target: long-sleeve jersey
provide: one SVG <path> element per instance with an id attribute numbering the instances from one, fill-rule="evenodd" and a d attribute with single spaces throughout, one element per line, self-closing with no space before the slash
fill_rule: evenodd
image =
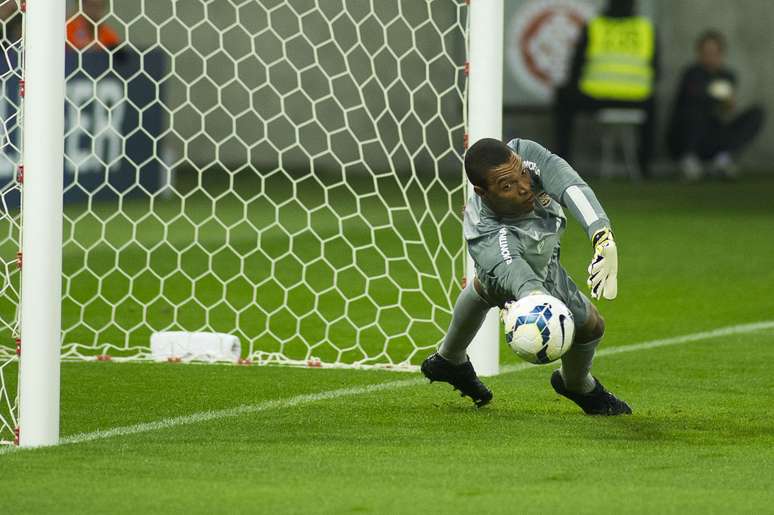
<path id="1" fill-rule="evenodd" d="M 466 206 L 464 218 L 464 236 L 468 244 L 468 249 L 475 263 L 477 275 L 483 286 L 494 299 L 517 299 L 533 291 L 550 292 L 552 288 L 549 267 L 558 256 L 559 242 L 566 225 L 565 206 L 582 225 L 590 237 L 599 229 L 611 226 L 608 218 L 593 192 L 572 167 L 562 158 L 552 153 L 536 142 L 522 139 L 513 139 L 507 145 L 522 158 L 523 165 L 531 175 L 535 202 L 533 210 L 524 215 L 499 217 L 478 195 L 472 194 Z"/>

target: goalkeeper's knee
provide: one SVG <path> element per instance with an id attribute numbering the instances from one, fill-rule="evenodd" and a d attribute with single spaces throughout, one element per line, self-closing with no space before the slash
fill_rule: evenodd
<path id="1" fill-rule="evenodd" d="M 576 333 L 575 342 L 579 344 L 600 340 L 603 336 L 605 331 L 605 323 L 604 319 L 597 309 L 591 304 L 590 314 L 584 325 L 580 327 Z"/>

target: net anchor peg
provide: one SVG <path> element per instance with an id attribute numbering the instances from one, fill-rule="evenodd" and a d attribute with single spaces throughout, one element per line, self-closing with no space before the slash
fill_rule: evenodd
<path id="1" fill-rule="evenodd" d="M 20 436 L 20 428 L 18 425 L 14 430 L 14 446 L 19 446 Z"/>

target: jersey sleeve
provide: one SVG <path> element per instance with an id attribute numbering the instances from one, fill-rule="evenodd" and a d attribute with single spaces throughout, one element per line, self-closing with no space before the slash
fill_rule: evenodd
<path id="1" fill-rule="evenodd" d="M 530 140 L 515 139 L 507 144 L 524 159 L 535 163 L 534 172 L 537 176 L 537 180 L 544 192 L 565 207 L 569 209 L 575 219 L 579 222 L 590 237 L 599 230 L 606 227 L 611 228 L 611 222 L 593 191 L 572 167 L 561 157 L 552 153 L 540 144 Z"/>
<path id="2" fill-rule="evenodd" d="M 547 293 L 543 283 L 530 266 L 521 256 L 514 256 L 509 263 L 504 261 L 495 268 L 492 272 L 497 279 L 498 285 L 506 297 L 517 300 L 533 292 Z"/>
<path id="3" fill-rule="evenodd" d="M 579 221 L 590 238 L 598 231 L 604 228 L 611 228 L 611 224 L 605 212 L 593 191 L 587 184 L 573 185 L 567 188 L 563 194 L 560 202 L 569 209 L 575 219 Z"/>
<path id="4" fill-rule="evenodd" d="M 523 256 L 524 247 L 519 238 L 504 226 L 497 232 L 469 241 L 468 249 L 475 263 L 478 277 L 484 287 L 488 298 L 492 303 L 500 305 L 509 300 L 518 299 L 527 294 L 535 291 L 546 292 L 543 279 L 531 266 Z"/>

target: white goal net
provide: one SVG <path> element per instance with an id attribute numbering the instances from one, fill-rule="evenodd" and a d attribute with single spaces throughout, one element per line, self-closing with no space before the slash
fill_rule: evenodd
<path id="1" fill-rule="evenodd" d="M 139 0 L 131 2 L 84 0 L 71 4 L 66 59 L 65 210 L 63 259 L 62 356 L 68 359 L 146 359 L 153 331 L 219 331 L 239 336 L 245 358 L 257 363 L 403 367 L 414 364 L 443 337 L 465 265 L 462 237 L 464 118 L 467 5 L 461 0 Z M 2 262 L 0 373 L 0 432 L 6 440 L 14 426 L 12 374 L 19 280 L 16 265 L 19 233 L 18 134 L 19 43 L 3 47 L 7 65 L 3 72 L 2 207 Z M 7 0 L 3 35 L 11 35 L 18 5 Z"/>

